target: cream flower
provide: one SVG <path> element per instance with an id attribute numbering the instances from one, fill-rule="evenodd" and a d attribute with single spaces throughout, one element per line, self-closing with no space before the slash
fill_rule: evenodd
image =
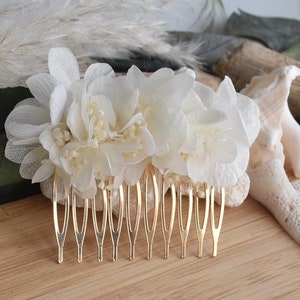
<path id="1" fill-rule="evenodd" d="M 177 74 L 172 70 L 168 68 L 164 68 L 160 69 L 149 76 L 145 76 L 137 67 L 134 66 L 129 69 L 126 76 L 132 86 L 138 90 L 138 99 L 137 108 L 143 115 L 145 123 L 155 142 L 155 153 L 145 161 L 141 162 L 140 166 L 136 165 L 128 165 L 126 169 L 126 173 L 128 177 L 135 178 L 141 175 L 146 165 L 150 162 L 159 169 L 167 168 L 170 163 L 176 163 L 175 161 L 171 162 L 170 158 L 175 156 L 175 152 L 179 155 L 179 150 L 186 138 L 187 128 L 184 129 L 185 117 L 182 111 L 183 100 L 189 93 L 193 86 L 193 78 L 186 74 Z M 183 139 L 178 139 L 179 133 Z"/>
<path id="2" fill-rule="evenodd" d="M 21 164 L 20 171 L 22 176 L 36 182 L 41 182 L 50 178 L 57 171 L 67 185 L 75 187 L 82 197 L 93 197 L 97 191 L 97 183 L 112 177 L 116 187 L 124 182 L 131 185 L 135 184 L 140 178 L 147 165 L 151 163 L 164 174 L 170 173 L 189 178 L 194 182 L 206 182 L 212 185 L 226 187 L 234 184 L 245 172 L 249 157 L 249 147 L 258 133 L 259 127 L 257 106 L 249 99 L 235 92 L 231 81 L 226 77 L 216 92 L 197 82 L 191 70 L 174 73 L 171 69 L 163 68 L 146 77 L 135 65 L 123 76 L 116 77 L 110 65 L 97 63 L 88 67 L 82 79 L 76 59 L 68 48 L 52 48 L 49 53 L 49 74 L 34 75 L 27 80 L 27 84 L 34 97 L 23 101 L 11 112 L 6 121 L 5 126 L 8 138 L 5 155 L 10 159 Z"/>
<path id="3" fill-rule="evenodd" d="M 147 77 L 137 68 L 134 66 L 128 70 L 127 76 L 135 88 L 139 90 L 138 103 L 138 109 L 144 116 L 147 127 L 155 139 L 156 147 L 155 155 L 160 155 L 168 151 L 168 144 L 177 133 L 184 118 L 182 111 L 183 99 L 185 98 L 192 88 L 194 79 L 186 74 L 175 74 L 174 71 L 168 68 L 162 68 Z"/>
<path id="4" fill-rule="evenodd" d="M 258 108 L 252 100 L 236 92 L 229 77 L 225 77 L 223 81 L 216 92 L 201 83 L 194 82 L 194 93 L 185 99 L 184 110 L 188 124 L 189 130 L 188 138 L 181 150 L 182 157 L 186 162 L 188 176 L 195 182 L 205 182 L 209 184 L 221 187 L 233 186 L 241 176 L 245 173 L 249 159 L 249 148 L 259 132 L 259 112 Z"/>
<path id="5" fill-rule="evenodd" d="M 49 54 L 49 66 L 50 74 L 41 74 L 30 77 L 27 82 L 29 89 L 36 98 L 21 104 L 13 110 L 6 122 L 6 130 L 10 140 L 6 148 L 7 157 L 13 158 L 12 152 L 23 156 L 17 160 L 22 163 L 21 168 L 23 177 L 32 179 L 36 182 L 43 181 L 51 176 L 56 168 L 60 173 L 63 179 L 83 194 L 92 195 L 96 193 L 96 180 L 103 180 L 110 176 L 120 175 L 125 161 L 132 162 L 137 162 L 154 153 L 154 145 L 152 137 L 145 126 L 143 117 L 140 113 L 136 113 L 137 93 L 136 89 L 128 89 L 128 85 L 124 78 L 116 78 L 110 66 L 106 64 L 93 64 L 87 70 L 83 79 L 80 79 L 78 66 L 75 57 L 67 48 L 52 48 Z M 24 130 L 16 132 L 16 124 Z M 20 153 L 24 147 L 24 154 Z M 31 112 L 37 110 L 36 114 Z"/>
<path id="6" fill-rule="evenodd" d="M 184 98 L 182 106 L 182 112 L 185 118 L 173 139 L 169 143 L 170 147 L 170 151 L 164 155 L 153 159 L 155 165 L 163 170 L 161 171 L 166 174 L 170 172 L 170 176 L 179 175 L 182 179 L 191 181 L 194 183 L 201 182 L 205 182 L 214 186 L 225 187 L 234 185 L 239 178 L 245 173 L 249 159 L 249 148 L 256 137 L 259 131 L 260 124 L 258 119 L 259 113 L 258 108 L 252 100 L 236 92 L 229 78 L 227 76 L 219 87 L 216 93 L 210 88 L 194 80 L 193 86 L 188 95 Z M 187 74 L 194 78 L 193 74 L 190 69 L 182 72 Z"/>

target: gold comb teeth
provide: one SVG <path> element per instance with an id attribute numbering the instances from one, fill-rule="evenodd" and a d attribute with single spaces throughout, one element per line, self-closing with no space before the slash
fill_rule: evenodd
<path id="1" fill-rule="evenodd" d="M 164 241 L 164 259 L 168 258 L 170 254 L 170 246 L 177 212 L 177 218 L 181 244 L 181 258 L 187 257 L 187 242 L 192 223 L 193 211 L 195 218 L 195 227 L 198 243 L 197 257 L 203 257 L 203 249 L 204 239 L 210 215 L 212 237 L 213 243 L 212 256 L 217 256 L 218 244 L 225 208 L 225 189 L 202 184 L 195 185 L 178 180 L 168 179 L 155 171 L 154 167 L 148 166 L 142 178 L 133 186 L 122 184 L 117 189 L 113 188 L 113 178 L 98 187 L 98 192 L 96 196 L 90 199 L 83 199 L 83 216 L 81 222 L 81 229 L 79 229 L 77 217 L 77 208 L 79 197 L 75 190 L 72 186 L 69 192 L 64 186 L 64 217 L 62 229 L 60 232 L 58 213 L 58 175 L 54 174 L 53 185 L 53 214 L 55 233 L 58 246 L 58 263 L 63 262 L 63 249 L 68 227 L 70 206 L 72 206 L 72 216 L 78 255 L 78 263 L 83 261 L 83 246 L 87 228 L 89 204 L 91 205 L 92 219 L 97 246 L 97 258 L 99 262 L 103 261 L 103 251 L 106 228 L 108 223 L 112 244 L 112 260 L 116 261 L 118 257 L 118 250 L 124 218 L 125 218 L 129 244 L 129 260 L 134 260 L 136 243 L 142 217 L 143 218 L 147 247 L 146 257 L 150 260 L 153 255 L 154 238 L 157 231 L 158 216 L 160 211 L 162 233 Z M 220 204 L 218 221 L 216 225 L 216 210 L 214 204 L 216 192 L 220 194 Z M 102 208 L 102 212 L 97 212 L 98 206 Z M 170 188 L 170 194 L 166 193 L 166 188 Z M 117 207 L 117 217 L 113 214 Z"/>
<path id="2" fill-rule="evenodd" d="M 187 190 L 188 196 L 188 210 L 185 227 L 183 221 L 183 212 L 182 208 L 183 202 L 182 204 L 183 199 L 182 190 L 182 185 L 180 182 L 178 185 L 177 197 L 178 205 L 178 216 L 179 228 L 181 239 L 182 247 L 181 256 L 182 258 L 186 257 L 186 247 L 191 223 L 193 206 L 193 191 L 191 186 L 189 185 Z"/>
<path id="3" fill-rule="evenodd" d="M 109 197 L 108 198 L 108 218 L 110 231 L 113 247 L 113 261 L 116 261 L 118 258 L 118 245 L 121 233 L 122 223 L 123 223 L 124 207 L 124 194 L 123 187 L 121 184 L 118 190 L 113 189 L 109 191 L 108 192 Z M 113 218 L 113 202 L 115 198 L 117 198 L 119 205 L 118 213 L 118 217 L 116 229 L 115 228 Z M 109 185 L 112 186 L 112 180 L 111 180 Z"/>
<path id="4" fill-rule="evenodd" d="M 145 186 L 144 201 L 144 222 L 146 237 L 148 247 L 147 255 L 147 259 L 150 259 L 152 256 L 153 242 L 157 223 L 159 207 L 158 191 L 158 187 L 155 172 L 153 167 L 152 166 L 148 166 L 145 172 L 144 181 Z M 152 226 L 149 225 L 148 208 L 148 196 L 151 192 L 152 190 L 154 199 L 153 200 L 154 207 L 153 208 Z"/>
<path id="5" fill-rule="evenodd" d="M 224 188 L 220 188 L 220 199 L 221 197 L 220 204 L 220 210 L 218 224 L 216 227 L 215 220 L 215 214 L 214 203 L 215 187 L 211 187 L 210 192 L 210 197 L 211 217 L 211 224 L 213 240 L 213 251 L 212 256 L 217 256 L 217 250 L 218 242 L 221 230 L 221 228 L 223 220 L 225 205 L 225 190 Z"/>
<path id="6" fill-rule="evenodd" d="M 60 231 L 59 227 L 58 212 L 57 206 L 58 202 L 58 195 L 57 197 L 58 189 L 57 187 L 58 183 L 58 177 L 56 173 L 55 172 L 53 179 L 53 188 L 52 192 L 53 196 L 53 216 L 55 232 L 57 242 L 58 246 L 58 262 L 61 263 L 63 262 L 63 249 L 66 237 L 69 219 L 69 215 L 70 203 L 69 193 L 66 187 L 64 187 L 64 211 L 64 217 L 62 230 Z"/>
<path id="7" fill-rule="evenodd" d="M 165 186 L 165 181 L 163 176 L 162 179 L 162 184 L 160 196 L 161 198 L 161 211 L 162 229 L 164 241 L 164 256 L 166 260 L 169 256 L 169 253 L 171 238 L 173 230 L 175 217 L 176 207 L 176 193 L 175 186 L 173 182 L 171 182 L 171 208 L 168 227 L 167 225 L 166 216 L 166 207 L 165 200 L 166 202 L 165 195 L 166 197 Z"/>
<path id="8" fill-rule="evenodd" d="M 132 199 L 132 189 L 135 187 L 131 188 L 130 186 L 126 185 L 127 192 L 126 195 L 125 208 L 127 227 L 128 234 L 130 245 L 130 249 L 129 260 L 133 260 L 135 256 L 135 245 L 140 223 L 141 213 L 142 200 L 141 199 L 141 189 L 139 181 L 135 186 L 136 205 L 135 214 L 135 218 L 134 227 L 132 230 L 131 210 L 131 206 L 134 199 Z"/>
<path id="9" fill-rule="evenodd" d="M 96 199 L 94 196 L 91 200 L 92 210 L 93 225 L 97 244 L 98 254 L 98 260 L 100 263 L 103 259 L 103 250 L 105 234 L 106 230 L 107 218 L 107 211 L 108 213 L 107 204 L 107 190 L 103 188 L 104 189 L 100 189 L 102 192 L 102 203 L 103 207 L 102 220 L 101 229 L 99 230 L 98 224 L 98 220 L 96 206 Z"/>
<path id="10" fill-rule="evenodd" d="M 204 238 L 206 231 L 208 220 L 210 204 L 210 195 L 209 190 L 210 192 L 210 187 L 206 184 L 204 184 L 205 192 L 205 206 L 203 219 L 202 223 L 202 227 L 201 224 L 200 217 L 201 219 L 200 210 L 200 203 L 198 203 L 202 200 L 200 198 L 200 193 L 201 193 L 199 185 L 196 187 L 195 192 L 194 198 L 195 200 L 195 217 L 196 229 L 198 241 L 198 257 L 202 257 L 203 253 L 203 246 Z"/>
<path id="11" fill-rule="evenodd" d="M 75 190 L 72 186 L 71 190 L 72 206 L 72 211 L 73 223 L 76 241 L 77 245 L 78 253 L 78 263 L 82 262 L 83 249 L 83 245 L 85 237 L 87 225 L 88 215 L 88 211 L 89 199 L 83 199 L 83 211 L 84 209 L 81 230 L 79 230 L 77 219 L 77 195 Z"/>

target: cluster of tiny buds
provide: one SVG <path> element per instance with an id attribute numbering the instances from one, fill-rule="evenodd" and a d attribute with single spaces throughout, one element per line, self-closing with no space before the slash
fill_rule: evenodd
<path id="1" fill-rule="evenodd" d="M 52 134 L 53 137 L 55 142 L 59 147 L 63 147 L 66 143 L 70 142 L 71 138 L 71 135 L 69 130 L 60 128 L 61 127 L 57 127 L 53 129 Z"/>

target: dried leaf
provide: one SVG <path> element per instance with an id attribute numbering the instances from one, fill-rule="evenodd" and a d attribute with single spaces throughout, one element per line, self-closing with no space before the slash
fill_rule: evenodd
<path id="1" fill-rule="evenodd" d="M 297 44 L 289 48 L 283 52 L 286 55 L 292 58 L 300 61 L 300 43 Z"/>
<path id="2" fill-rule="evenodd" d="M 226 31 L 228 34 L 252 39 L 260 41 L 270 48 L 275 50 L 281 52 L 295 44 L 300 42 L 300 21 L 292 19 L 283 18 L 265 17 L 261 17 L 249 14 L 240 10 L 239 13 L 233 13 L 228 20 L 226 27 Z"/>

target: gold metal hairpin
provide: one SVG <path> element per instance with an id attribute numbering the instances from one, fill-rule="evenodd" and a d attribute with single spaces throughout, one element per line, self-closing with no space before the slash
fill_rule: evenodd
<path id="1" fill-rule="evenodd" d="M 220 233 L 223 220 L 225 204 L 225 190 L 224 188 L 220 188 L 220 194 L 221 198 L 220 205 L 220 210 L 218 224 L 216 227 L 215 220 L 214 198 L 215 192 L 216 187 L 211 187 L 210 192 L 210 202 L 211 212 L 210 210 L 211 216 L 211 224 L 213 240 L 213 249 L 212 256 L 217 256 L 217 250 Z"/>
<path id="2" fill-rule="evenodd" d="M 201 227 L 200 214 L 200 204 L 199 202 L 201 201 L 200 196 L 201 191 L 199 186 L 198 184 L 194 192 L 195 206 L 195 217 L 196 229 L 198 241 L 198 257 L 202 257 L 203 253 L 203 246 L 204 238 L 206 231 L 208 221 L 210 204 L 210 187 L 206 184 L 204 184 L 205 194 L 205 205 L 204 214 L 202 220 L 202 225 Z"/>
<path id="3" fill-rule="evenodd" d="M 183 184 L 179 183 L 177 189 L 178 209 L 178 216 L 179 228 L 181 239 L 182 247 L 181 256 L 182 258 L 186 257 L 186 251 L 187 241 L 189 233 L 191 223 L 193 206 L 193 190 L 191 186 L 189 184 L 188 189 L 188 211 L 187 218 L 185 226 L 184 227 L 183 221 L 182 200 L 183 202 L 182 189 L 182 185 Z"/>
<path id="4" fill-rule="evenodd" d="M 175 186 L 173 182 L 171 182 L 171 210 L 170 214 L 169 223 L 167 227 L 166 215 L 165 194 L 166 196 L 165 185 L 165 181 L 163 177 L 162 180 L 162 184 L 160 198 L 161 196 L 161 209 L 162 229 L 164 241 L 164 256 L 166 260 L 169 256 L 169 253 L 171 238 L 173 230 L 175 217 L 176 207 L 176 193 Z"/>
<path id="5" fill-rule="evenodd" d="M 124 196 L 123 187 L 121 184 L 118 189 L 118 190 L 113 189 L 108 191 L 108 219 L 109 223 L 110 231 L 113 247 L 113 261 L 116 261 L 118 258 L 118 247 L 119 239 L 121 234 L 121 230 L 123 221 L 124 209 Z M 113 215 L 113 201 L 116 197 L 117 198 L 119 205 L 118 216 L 117 227 L 116 230 L 114 226 Z M 112 180 L 111 180 L 109 185 L 112 186 Z"/>
<path id="6" fill-rule="evenodd" d="M 55 234 L 58 246 L 58 262 L 61 263 L 63 262 L 63 249 L 66 237 L 69 220 L 70 199 L 68 190 L 64 185 L 64 217 L 62 230 L 60 231 L 59 227 L 58 212 L 57 206 L 58 202 L 58 196 L 57 198 L 58 188 L 57 189 L 58 181 L 58 176 L 55 172 L 53 179 L 53 188 L 52 192 L 53 196 L 53 218 L 54 222 Z"/>
<path id="7" fill-rule="evenodd" d="M 134 227 L 132 230 L 131 219 L 131 210 L 130 208 L 132 204 L 133 198 L 131 193 L 133 188 L 127 185 L 126 186 L 127 194 L 126 192 L 125 208 L 127 227 L 128 234 L 130 245 L 130 249 L 129 260 L 133 260 L 135 256 L 135 244 L 139 228 L 140 221 L 141 215 L 141 208 L 142 204 L 141 195 L 141 189 L 139 181 L 135 186 L 136 205 L 135 214 L 135 220 Z"/>
<path id="8" fill-rule="evenodd" d="M 93 225 L 97 244 L 98 254 L 98 260 L 100 263 L 103 259 L 103 250 L 105 234 L 106 230 L 107 218 L 107 211 L 108 213 L 107 204 L 107 191 L 104 187 L 103 189 L 99 189 L 102 191 L 102 201 L 103 207 L 102 220 L 101 229 L 99 230 L 98 224 L 98 220 L 96 208 L 96 199 L 94 196 L 91 200 L 92 211 Z"/>
<path id="9" fill-rule="evenodd" d="M 154 168 L 152 166 L 148 166 L 145 172 L 144 179 L 145 188 L 144 195 L 144 223 L 147 242 L 148 248 L 147 255 L 147 259 L 150 259 L 152 256 L 153 242 L 155 234 L 157 223 L 159 207 L 159 200 L 158 187 Z M 148 210 L 148 193 L 150 193 L 150 190 L 153 192 L 153 197 L 154 197 L 153 201 L 154 205 L 153 212 L 152 226 L 149 225 Z M 150 189 L 149 184 L 150 186 L 151 184 L 152 188 L 153 189 Z"/>
<path id="10" fill-rule="evenodd" d="M 68 189 L 65 185 L 63 190 L 64 216 L 62 230 L 60 231 L 58 212 L 58 174 L 53 175 L 53 216 L 55 232 L 58 248 L 58 263 L 63 262 L 63 249 L 66 237 L 69 220 L 70 206 L 72 206 L 73 223 L 78 252 L 78 262 L 83 261 L 83 245 L 87 227 L 89 203 L 91 205 L 93 226 L 97 244 L 97 258 L 100 263 L 103 259 L 103 251 L 106 228 L 108 222 L 112 245 L 112 258 L 114 262 L 118 259 L 118 249 L 123 221 L 125 217 L 129 243 L 129 259 L 134 261 L 136 242 L 143 210 L 145 232 L 147 244 L 147 259 L 151 259 L 153 252 L 154 237 L 157 230 L 158 215 L 160 210 L 162 235 L 164 239 L 164 258 L 169 258 L 171 239 L 175 223 L 176 209 L 181 243 L 181 257 L 185 258 L 187 251 L 187 243 L 193 214 L 195 210 L 195 224 L 198 242 L 198 257 L 203 256 L 203 245 L 209 217 L 210 216 L 213 244 L 212 256 L 217 256 L 218 242 L 224 215 L 225 201 L 225 189 L 202 184 L 194 185 L 168 179 L 168 187 L 171 195 L 166 196 L 166 179 L 160 174 L 156 175 L 155 169 L 150 165 L 146 169 L 143 177 L 134 186 L 122 185 L 118 189 L 113 189 L 113 177 L 100 188 L 99 186 L 97 196 L 90 199 L 83 199 L 83 213 L 81 231 L 78 227 L 77 216 L 77 206 L 79 198 L 74 188 Z M 216 212 L 214 204 L 215 200 L 215 193 L 220 193 L 220 202 L 219 217 L 216 225 Z M 101 203 L 103 212 L 97 213 L 97 207 Z M 114 217 L 113 210 L 117 207 L 117 217 Z M 149 207 L 148 201 L 152 201 L 153 209 Z M 102 221 L 99 229 L 100 215 L 102 215 Z M 183 216 L 186 206 L 187 210 L 185 218 Z M 170 202 L 167 209 L 166 201 Z M 202 200 L 204 205 L 200 204 Z"/>
<path id="11" fill-rule="evenodd" d="M 76 241 L 77 245 L 78 253 L 78 263 L 82 262 L 83 248 L 84 241 L 86 233 L 87 223 L 88 217 L 89 199 L 83 199 L 83 211 L 84 209 L 81 229 L 80 231 L 78 227 L 77 216 L 77 199 L 78 195 L 77 195 L 75 190 L 72 186 L 71 190 L 72 206 L 72 211 L 73 223 Z"/>

